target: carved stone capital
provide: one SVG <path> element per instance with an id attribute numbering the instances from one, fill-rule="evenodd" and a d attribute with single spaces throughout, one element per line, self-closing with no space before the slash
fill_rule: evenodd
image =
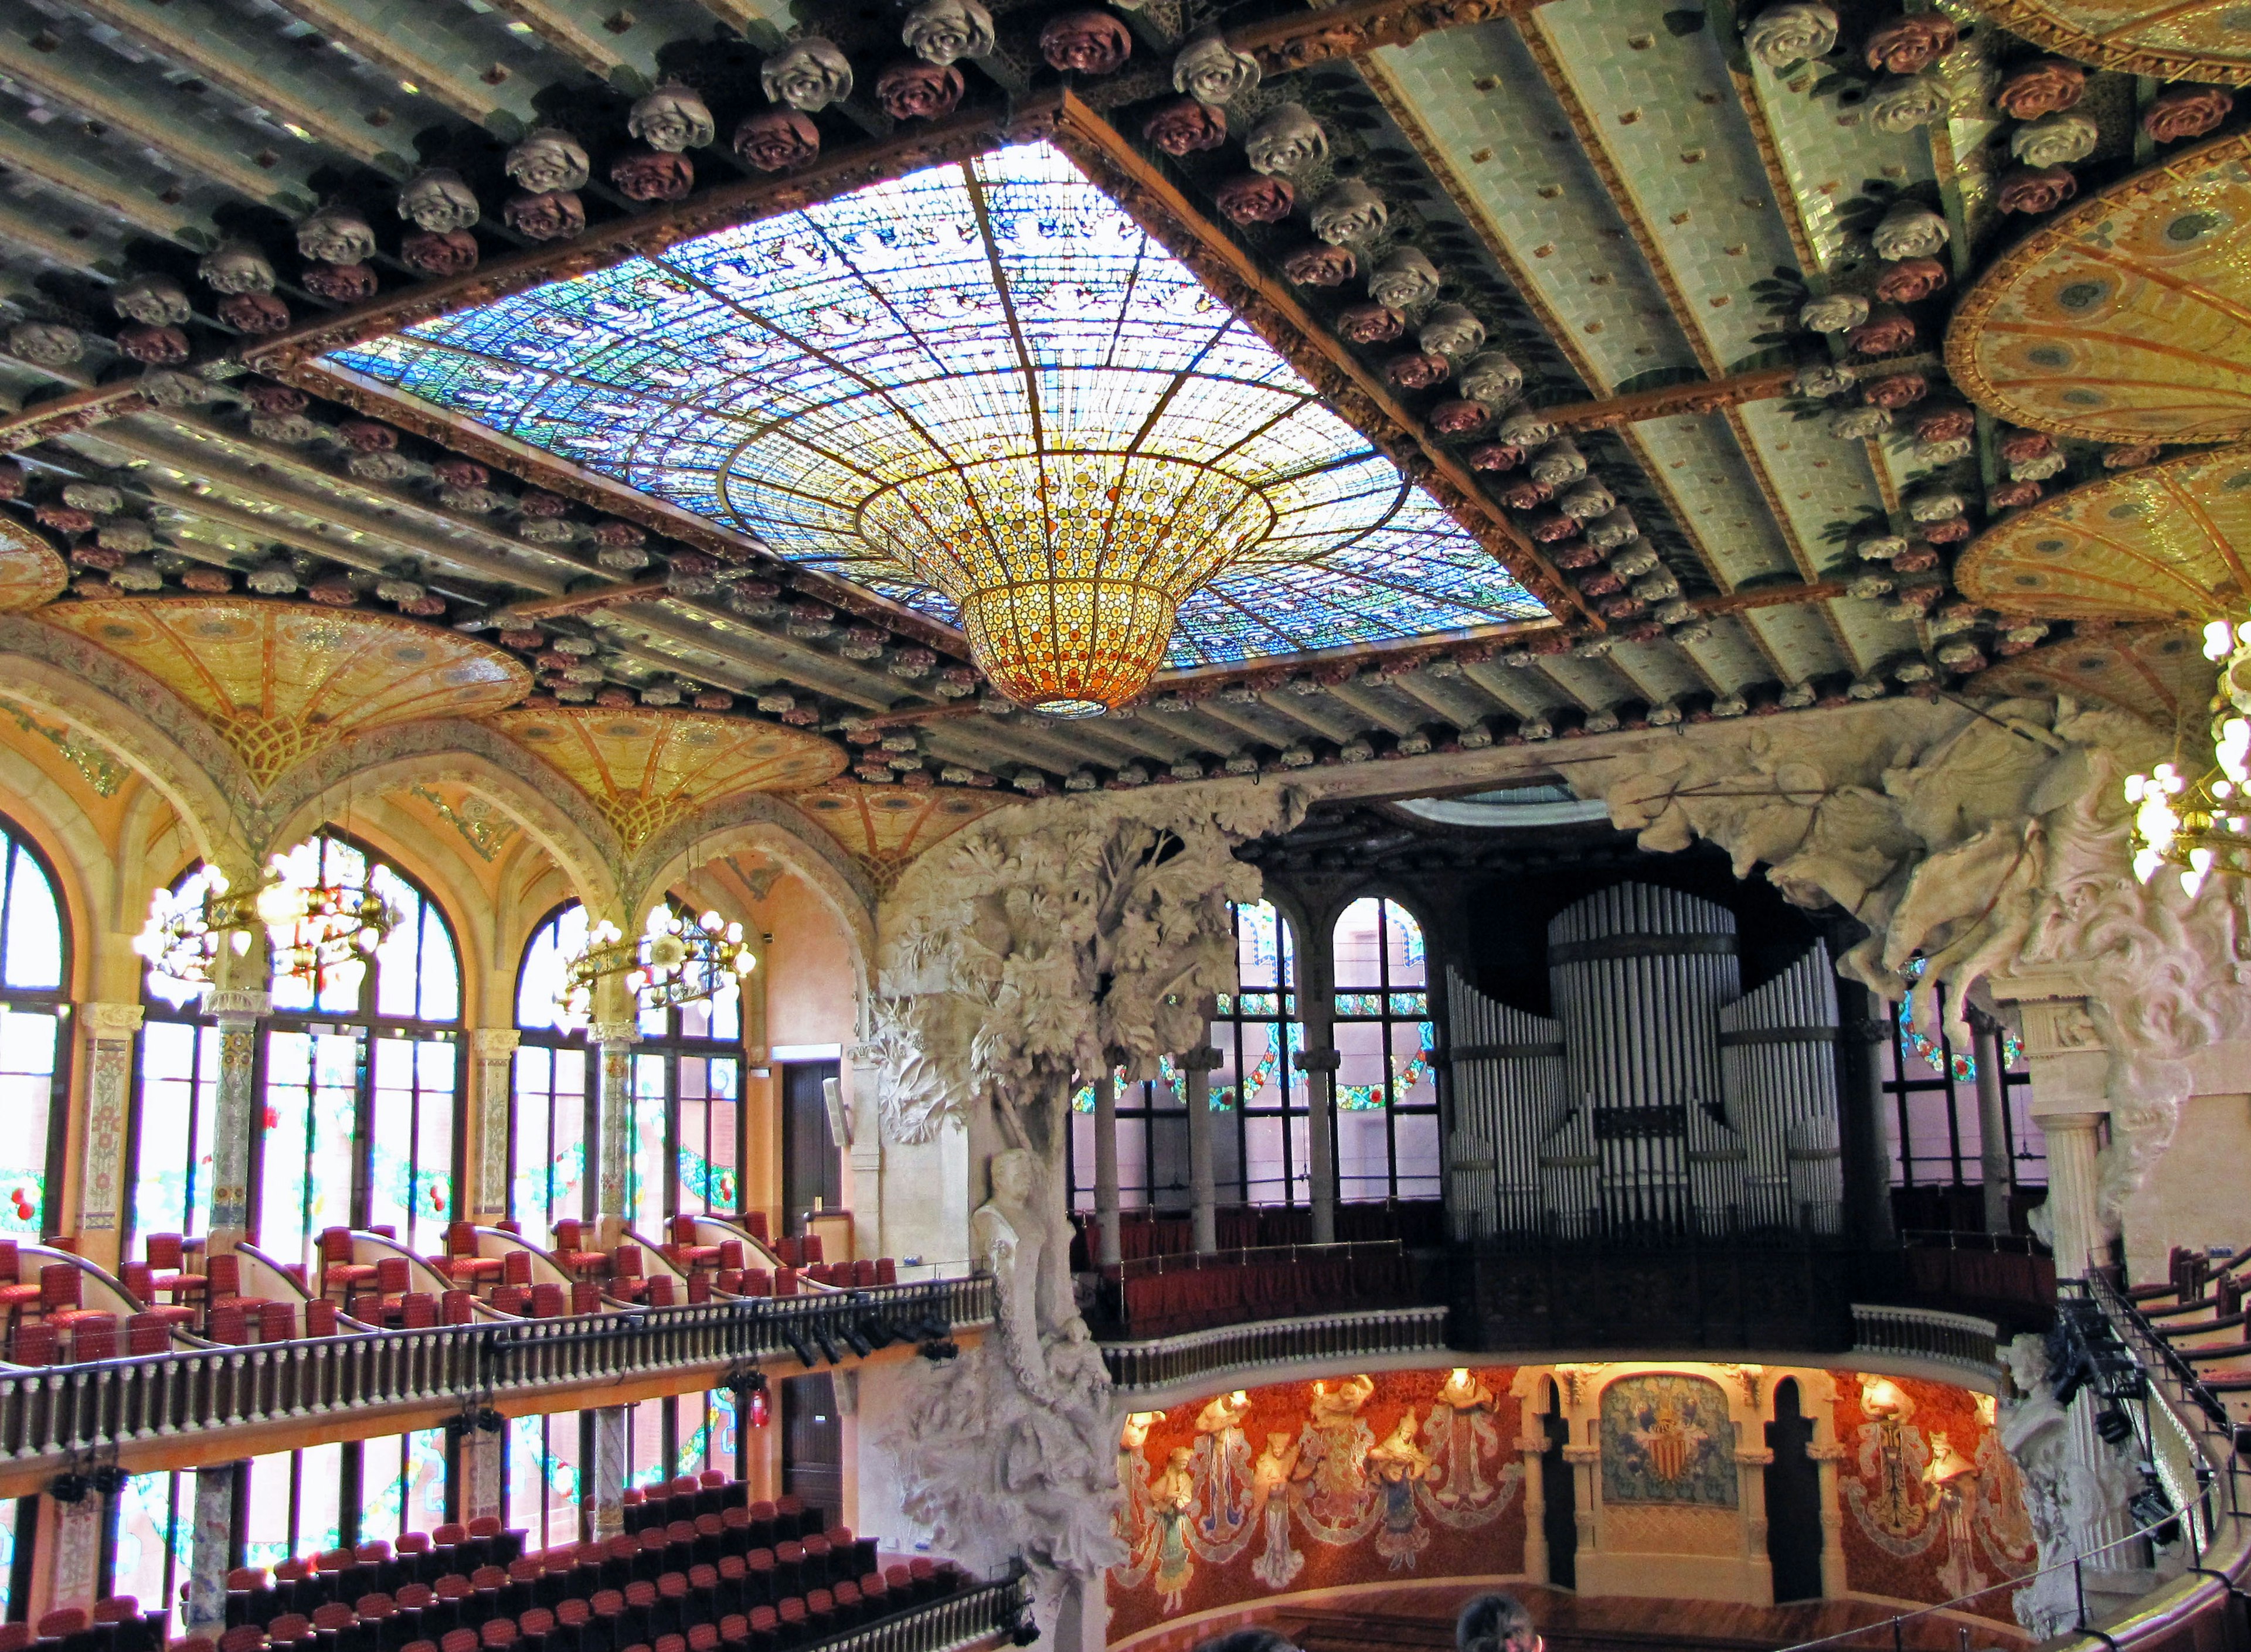
<path id="1" fill-rule="evenodd" d="M 1765 1467 L 1772 1464 L 1775 1460 L 1775 1454 L 1771 1449 L 1763 1448 L 1738 1448 L 1734 1454 L 1735 1462 L 1742 1467 Z"/>
<path id="2" fill-rule="evenodd" d="M 1180 1052 L 1173 1057 L 1174 1068 L 1180 1071 L 1209 1073 L 1224 1065 L 1226 1058 L 1223 1053 L 1216 1047 L 1207 1045 Z"/>
<path id="3" fill-rule="evenodd" d="M 479 1060 L 504 1060 L 509 1058 L 520 1044 L 521 1032 L 514 1028 L 476 1028 L 470 1031 L 468 1040 L 473 1055 Z"/>
<path id="4" fill-rule="evenodd" d="M 129 1040 L 142 1025 L 144 1011 L 141 1004 L 95 1001 L 79 1006 L 89 1036 L 97 1040 Z"/>
<path id="5" fill-rule="evenodd" d="M 1330 1048 L 1303 1050 L 1295 1053 L 1292 1058 L 1293 1063 L 1300 1072 L 1333 1074 L 1339 1070 L 1341 1061 L 1341 1052 Z"/>
<path id="6" fill-rule="evenodd" d="M 1599 1446 L 1566 1444 L 1562 1449 L 1563 1459 L 1573 1465 L 1597 1463 L 1601 1460 L 1602 1453 Z"/>
<path id="7" fill-rule="evenodd" d="M 595 1021 L 587 1027 L 588 1041 L 597 1046 L 630 1046 L 640 1042 L 641 1035 L 636 1022 L 632 1020 Z"/>
<path id="8" fill-rule="evenodd" d="M 204 992 L 201 1004 L 203 1011 L 218 1021 L 238 1020 L 250 1021 L 263 1018 L 271 1013 L 271 992 L 255 989 L 211 987 Z"/>

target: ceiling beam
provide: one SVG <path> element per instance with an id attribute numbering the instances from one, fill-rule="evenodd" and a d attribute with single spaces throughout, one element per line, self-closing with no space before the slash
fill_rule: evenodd
<path id="1" fill-rule="evenodd" d="M 302 170 L 277 162 L 274 169 L 262 169 L 242 153 L 222 149 L 189 124 L 173 117 L 164 106 L 169 101 L 146 85 L 128 86 L 121 75 L 99 84 L 88 70 L 64 53 L 10 49 L 5 73 L 43 96 L 106 125 L 120 135 L 167 157 L 190 176 L 292 214 L 308 208 L 314 195 Z"/>
<path id="2" fill-rule="evenodd" d="M 89 166 L 53 142 L 56 135 L 51 127 L 36 135 L 4 120 L 0 120 L 0 167 L 29 178 L 45 188 L 163 240 L 190 246 L 190 236 L 199 227 L 198 215 L 182 207 L 165 204 L 150 190 L 121 183 Z"/>
<path id="3" fill-rule="evenodd" d="M 498 84 L 517 88 L 506 96 L 476 73 L 461 73 L 402 45 L 402 33 L 382 26 L 376 8 L 350 4 L 347 0 L 276 0 L 282 8 L 344 48 L 478 127 L 488 127 L 495 114 L 506 114 L 523 121 L 536 114 L 530 100 L 530 87 L 518 85 L 517 77 L 510 75 Z M 440 39 L 432 43 L 442 47 L 459 46 L 459 41 Z"/>
<path id="4" fill-rule="evenodd" d="M 1714 380 L 1701 380 L 1596 400 L 1540 409 L 1541 415 L 1564 430 L 1613 428 L 1680 414 L 1707 414 L 1748 402 L 1770 399 L 1791 393 L 1797 369 L 1782 366 Z"/>
<path id="5" fill-rule="evenodd" d="M 64 270 L 87 273 L 102 280 L 115 279 L 116 266 L 107 274 L 98 266 L 106 256 L 120 256 L 120 248 L 107 241 L 80 240 L 57 232 L 49 224 L 29 216 L 7 201 L 0 199 L 0 241 L 9 242 Z"/>
<path id="6" fill-rule="evenodd" d="M 1713 616 L 1777 606 L 1825 603 L 1848 594 L 1849 584 L 1839 580 L 1765 585 L 1737 591 L 1727 595 L 1695 599 L 1693 605 L 1700 613 Z"/>
<path id="7" fill-rule="evenodd" d="M 0 453 L 18 452 L 47 439 L 81 431 L 149 405 L 131 380 L 69 391 L 0 418 Z"/>
<path id="8" fill-rule="evenodd" d="M 534 36 L 572 62 L 606 81 L 616 83 L 620 70 L 645 79 L 655 60 L 650 53 L 630 56 L 586 29 L 546 0 L 491 0 L 498 10 L 528 28 Z"/>
<path id="9" fill-rule="evenodd" d="M 162 10 L 148 0 L 68 0 L 77 11 L 197 75 L 235 98 L 286 124 L 301 128 L 329 151 L 397 176 L 406 170 L 407 161 L 381 138 L 368 118 L 384 108 L 380 103 L 356 96 L 350 82 L 341 78 L 318 84 L 289 71 L 278 49 L 255 59 L 234 44 L 246 18 L 186 0 L 170 0 Z M 408 120 L 398 129 L 410 132 L 417 122 Z M 274 47 L 288 44 L 276 35 Z"/>

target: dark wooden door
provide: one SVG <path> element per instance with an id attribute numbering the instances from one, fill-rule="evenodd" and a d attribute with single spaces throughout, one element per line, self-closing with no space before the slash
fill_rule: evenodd
<path id="1" fill-rule="evenodd" d="M 825 1514 L 824 1526 L 841 1520 L 842 1459 L 841 1423 L 832 1376 L 824 1372 L 781 1379 L 780 1385 L 782 1436 L 781 1482 L 783 1492 L 795 1494 Z"/>
<path id="2" fill-rule="evenodd" d="M 1569 1441 L 1569 1420 L 1561 1415 L 1561 1396 L 1552 1378 L 1548 1382 L 1548 1411 L 1541 1420 L 1547 1444 L 1541 1460 L 1544 1508 L 1541 1525 L 1548 1552 L 1548 1582 L 1554 1586 L 1575 1590 L 1577 1528 L 1576 1501 L 1576 1479 L 1575 1468 L 1564 1457 L 1564 1448 Z"/>
<path id="3" fill-rule="evenodd" d="M 1814 1422 L 1804 1414 L 1797 1380 L 1784 1378 L 1776 1392 L 1776 1420 L 1765 1426 L 1765 1438 L 1774 1460 L 1763 1469 L 1770 1557 L 1775 1601 L 1779 1602 L 1822 1598 L 1822 1532 L 1818 1467 L 1808 1454 Z"/>
<path id="4" fill-rule="evenodd" d="M 783 1187 L 785 1227 L 793 1232 L 817 1197 L 825 1208 L 836 1208 L 841 1201 L 842 1172 L 840 1151 L 830 1128 L 822 1082 L 840 1075 L 836 1061 L 788 1062 L 783 1067 Z"/>

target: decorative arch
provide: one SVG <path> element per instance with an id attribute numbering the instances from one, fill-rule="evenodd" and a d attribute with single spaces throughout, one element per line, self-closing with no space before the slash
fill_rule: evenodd
<path id="1" fill-rule="evenodd" d="M 32 844 L 55 881 L 63 906 L 73 978 L 65 985 L 73 996 L 88 997 L 100 993 L 93 941 L 101 916 L 111 916 L 110 930 L 129 929 L 136 919 L 132 909 L 133 894 L 121 873 L 123 845 L 113 848 L 70 791 L 26 755 L 7 744 L 0 743 L 0 808 L 22 838 Z"/>
<path id="2" fill-rule="evenodd" d="M 0 1144 L 0 1235 L 34 1238 L 59 1227 L 71 1196 L 63 1184 L 73 1040 L 68 1035 L 73 973 L 80 949 L 73 947 L 73 915 L 52 858 L 15 819 L 0 813 L 0 1079 L 9 1089 L 8 1130 Z"/>

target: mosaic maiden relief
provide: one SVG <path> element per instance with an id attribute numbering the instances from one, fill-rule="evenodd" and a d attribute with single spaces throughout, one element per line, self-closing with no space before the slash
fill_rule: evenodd
<path id="1" fill-rule="evenodd" d="M 1951 1386 L 1910 1379 L 1839 1373 L 1836 1415 L 1847 1572 L 1853 1589 L 1902 1599 L 1939 1600 L 1992 1588 L 1977 1610 L 2008 1620 L 2010 1592 L 1997 1587 L 2027 1574 L 2035 1565 L 2036 1545 L 2023 1504 L 2021 1479 L 1994 1429 L 1991 1399 Z"/>
<path id="2" fill-rule="evenodd" d="M 1515 1448 L 1518 1403 L 1509 1396 L 1510 1368 L 1468 1368 L 1450 1372 L 1409 1372 L 1237 1391 L 1166 1413 L 1135 1413 L 1120 1440 L 1121 1525 L 1131 1559 L 1112 1573 L 1113 1638 L 1166 1617 L 1248 1598 L 1415 1573 L 1475 1575 L 1520 1570 L 1522 1558 L 1521 1462 Z"/>

